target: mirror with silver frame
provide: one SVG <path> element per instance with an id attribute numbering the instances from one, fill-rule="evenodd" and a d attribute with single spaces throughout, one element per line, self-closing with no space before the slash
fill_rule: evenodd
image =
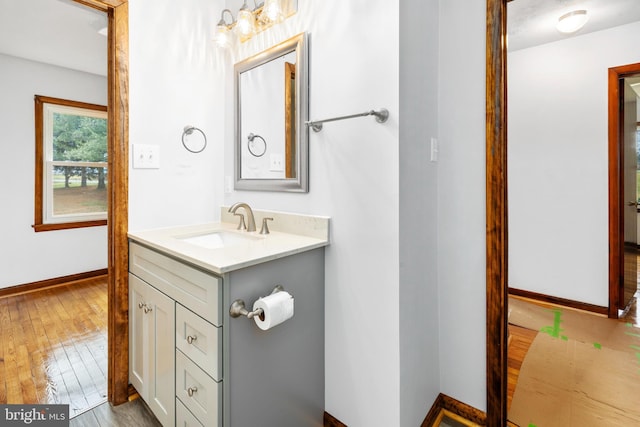
<path id="1" fill-rule="evenodd" d="M 256 55 L 237 63 L 234 68 L 235 106 L 235 190 L 308 192 L 308 128 L 306 124 L 308 117 L 308 39 L 307 33 L 302 33 Z"/>

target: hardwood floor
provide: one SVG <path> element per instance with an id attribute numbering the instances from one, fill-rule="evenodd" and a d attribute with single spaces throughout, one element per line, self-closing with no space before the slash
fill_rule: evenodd
<path id="1" fill-rule="evenodd" d="M 106 275 L 51 288 L 0 298 L 0 403 L 16 404 L 23 403 L 56 403 L 69 404 L 69 416 L 73 417 L 107 401 L 107 280 Z"/>
<path id="2" fill-rule="evenodd" d="M 507 394 L 507 409 L 511 408 L 511 404 L 515 390 L 520 369 L 529 348 L 538 332 L 510 324 L 509 327 L 510 340 L 508 348 L 508 360 L 507 367 L 508 371 Z"/>

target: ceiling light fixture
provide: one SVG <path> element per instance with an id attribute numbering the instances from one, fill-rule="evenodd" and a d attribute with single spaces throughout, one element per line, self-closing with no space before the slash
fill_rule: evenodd
<path id="1" fill-rule="evenodd" d="M 237 19 L 234 19 L 232 12 L 228 9 L 224 9 L 221 14 L 221 18 L 215 29 L 214 39 L 219 47 L 225 48 L 229 47 L 233 44 L 233 40 L 236 36 L 242 42 L 247 41 L 257 33 L 264 30 L 274 24 L 281 22 L 284 17 L 284 12 L 281 4 L 281 0 L 265 0 L 265 3 L 258 4 L 254 1 L 255 9 L 250 9 L 245 0 L 242 6 L 237 13 Z M 231 23 L 227 23 L 224 17 L 225 12 L 231 16 Z"/>
<path id="2" fill-rule="evenodd" d="M 561 16 L 558 20 L 556 28 L 563 33 L 572 33 L 577 31 L 583 27 L 586 23 L 588 19 L 587 10 L 575 10 Z"/>

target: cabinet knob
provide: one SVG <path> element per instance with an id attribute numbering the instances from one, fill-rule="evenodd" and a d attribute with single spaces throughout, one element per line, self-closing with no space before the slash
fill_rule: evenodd
<path id="1" fill-rule="evenodd" d="M 152 310 L 153 309 L 145 304 L 144 308 L 144 312 L 147 313 L 151 312 Z"/>
<path id="2" fill-rule="evenodd" d="M 146 306 L 146 304 L 142 302 L 139 302 L 138 305 L 139 308 L 141 309 Z"/>
<path id="3" fill-rule="evenodd" d="M 187 393 L 189 397 L 193 397 L 194 393 L 198 392 L 197 391 L 197 387 L 193 386 L 195 387 L 190 387 L 187 389 Z"/>
<path id="4" fill-rule="evenodd" d="M 191 344 L 195 341 L 197 340 L 197 336 L 193 335 L 195 336 L 188 335 L 190 336 L 187 336 L 186 341 L 190 344 Z"/>

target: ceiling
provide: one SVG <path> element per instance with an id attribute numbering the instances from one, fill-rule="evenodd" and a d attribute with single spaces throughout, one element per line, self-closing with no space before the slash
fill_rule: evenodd
<path id="1" fill-rule="evenodd" d="M 107 38 L 96 31 L 107 26 L 106 13 L 77 3 L 71 0 L 0 0 L 0 53 L 105 76 L 107 72 Z"/>
<path id="2" fill-rule="evenodd" d="M 521 49 L 601 30 L 634 22 L 640 21 L 640 0 L 512 0 L 508 5 L 507 15 L 508 49 L 510 51 Z M 583 28 L 574 34 L 569 35 L 560 33 L 555 27 L 558 18 L 564 14 L 577 9 L 586 9 L 590 19 Z"/>

